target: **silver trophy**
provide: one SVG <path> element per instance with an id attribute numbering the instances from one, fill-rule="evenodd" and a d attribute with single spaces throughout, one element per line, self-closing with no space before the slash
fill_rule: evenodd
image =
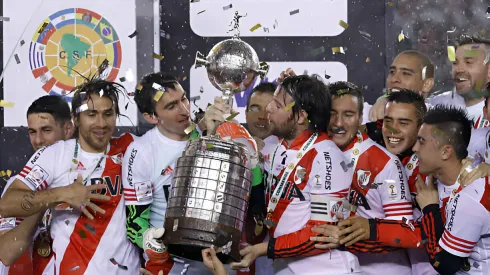
<path id="1" fill-rule="evenodd" d="M 217 137 L 203 137 L 189 142 L 182 156 L 177 161 L 165 218 L 165 231 L 164 242 L 168 248 L 170 254 L 189 259 L 202 261 L 201 252 L 203 248 L 214 247 L 218 253 L 218 257 L 225 263 L 240 260 L 239 247 L 247 211 L 252 175 L 249 167 L 249 152 L 245 146 L 229 141 L 224 141 Z"/>
<path id="2" fill-rule="evenodd" d="M 237 38 L 232 38 L 220 42 L 214 46 L 206 57 L 200 52 L 196 52 L 195 68 L 206 66 L 208 77 L 213 86 L 223 92 L 223 99 L 229 111 L 231 110 L 233 103 L 233 98 L 234 94 L 244 91 L 253 83 L 255 78 L 259 75 L 263 80 L 267 74 L 269 67 L 266 62 L 260 62 L 256 51 L 247 43 Z"/>

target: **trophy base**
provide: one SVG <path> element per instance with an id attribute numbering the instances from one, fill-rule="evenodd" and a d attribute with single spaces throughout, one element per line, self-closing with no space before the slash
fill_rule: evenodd
<path id="1" fill-rule="evenodd" d="M 216 249 L 220 249 L 231 242 L 231 246 L 228 253 L 217 253 L 217 257 L 225 264 L 233 262 L 237 262 L 241 260 L 239 252 L 242 233 L 235 228 L 212 222 L 194 218 L 188 218 L 180 217 L 176 218 L 168 217 L 165 221 L 165 230 L 164 241 L 170 254 L 187 259 L 197 261 L 203 261 L 201 251 L 212 246 Z M 174 228 L 174 224 L 178 224 L 178 228 Z"/>

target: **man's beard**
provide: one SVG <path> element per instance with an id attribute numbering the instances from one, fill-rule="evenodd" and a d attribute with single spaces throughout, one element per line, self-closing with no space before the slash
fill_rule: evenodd
<path id="1" fill-rule="evenodd" d="M 284 123 L 279 125 L 275 124 L 273 124 L 272 135 L 274 135 L 280 138 L 286 139 L 287 140 L 291 140 L 295 138 L 296 126 L 295 122 L 294 122 L 293 118 L 289 118 L 287 122 Z"/>

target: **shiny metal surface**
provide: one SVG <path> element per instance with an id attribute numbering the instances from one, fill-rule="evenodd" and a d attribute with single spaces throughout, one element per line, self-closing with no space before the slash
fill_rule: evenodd
<path id="1" fill-rule="evenodd" d="M 217 248 L 225 246 L 231 242 L 231 251 L 227 253 L 219 253 L 222 261 L 227 262 L 239 260 L 239 244 L 241 240 L 241 232 L 244 226 L 248 204 L 248 198 L 250 193 L 252 175 L 250 169 L 246 168 L 248 152 L 247 148 L 242 145 L 212 137 L 204 137 L 192 141 L 188 144 L 182 156 L 177 161 L 166 213 L 165 225 L 166 231 L 164 240 L 171 254 L 194 260 L 202 260 L 200 254 L 201 249 L 213 246 Z"/>
<path id="2" fill-rule="evenodd" d="M 260 63 L 256 51 L 247 43 L 237 38 L 232 38 L 220 42 L 212 48 L 206 57 L 198 51 L 196 55 L 195 67 L 206 66 L 209 80 L 218 90 L 223 91 L 229 90 L 233 93 L 240 92 L 248 88 L 241 84 L 248 78 L 251 81 L 259 75 L 264 78 L 269 66 L 265 63 Z"/>

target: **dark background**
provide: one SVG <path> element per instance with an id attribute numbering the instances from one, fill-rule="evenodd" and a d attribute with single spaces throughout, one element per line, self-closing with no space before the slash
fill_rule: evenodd
<path id="1" fill-rule="evenodd" d="M 349 27 L 337 37 L 248 37 L 242 38 L 253 47 L 259 49 L 266 48 L 265 52 L 257 51 L 260 60 L 277 61 L 338 61 L 344 63 L 348 70 L 348 80 L 364 88 L 366 100 L 371 103 L 382 93 L 388 68 L 395 55 L 401 51 L 413 48 L 426 53 L 437 65 L 435 93 L 451 89 L 450 74 L 450 64 L 447 58 L 446 48 L 448 37 L 447 31 L 456 27 L 457 31 L 453 35 L 469 31 L 480 32 L 487 29 L 489 19 L 486 18 L 487 2 L 479 0 L 441 0 L 437 1 L 415 0 L 388 1 L 384 0 L 348 0 L 348 19 Z M 189 24 L 189 1 L 178 0 L 172 1 L 160 1 L 161 20 L 160 41 L 161 53 L 166 58 L 160 62 L 160 70 L 172 73 L 181 78 L 189 75 L 189 69 L 193 64 L 196 51 L 206 52 L 225 37 L 213 38 L 200 37 L 193 33 Z M 3 127 L 3 111 L 0 107 L 0 171 L 9 169 L 17 173 L 33 153 L 27 135 L 26 127 L 7 128 Z M 153 22 L 152 0 L 138 0 L 136 9 L 138 34 L 137 38 L 138 78 L 149 72 L 155 71 L 151 57 L 153 36 Z M 139 117 L 139 129 L 124 127 L 118 131 L 130 130 L 142 134 L 150 127 Z M 345 55 L 339 54 L 333 55 L 330 49 L 335 46 L 343 46 L 346 51 Z M 3 64 L 3 46 L 3 37 L 0 35 L 0 64 Z M 324 46 L 326 52 L 313 56 L 311 51 Z M 407 36 L 405 40 L 398 42 L 398 35 L 402 29 Z M 181 83 L 185 90 L 189 91 L 189 78 Z M 0 99 L 3 98 L 3 81 L 0 85 Z M 0 34 L 3 33 L 3 25 L 10 22 L 0 22 Z M 3 0 L 0 4 L 0 14 L 2 14 Z M 278 76 L 267 76 L 273 79 Z M 370 62 L 366 62 L 366 58 L 370 58 Z"/>

